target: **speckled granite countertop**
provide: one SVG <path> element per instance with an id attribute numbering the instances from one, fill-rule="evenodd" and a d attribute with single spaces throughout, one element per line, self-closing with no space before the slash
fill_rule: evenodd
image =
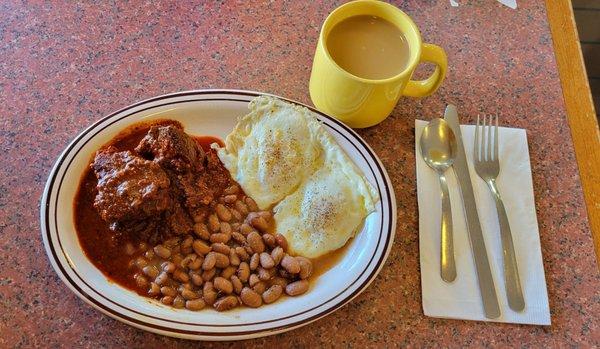
<path id="1" fill-rule="evenodd" d="M 421 28 L 424 40 L 445 47 L 451 63 L 447 79 L 437 94 L 425 99 L 402 99 L 390 118 L 376 127 L 359 131 L 379 155 L 391 175 L 398 202 L 398 222 L 395 245 L 381 274 L 363 294 L 339 311 L 301 329 L 268 338 L 236 343 L 240 347 L 288 346 L 295 347 L 332 346 L 354 347 L 412 345 L 420 347 L 479 345 L 508 346 L 600 346 L 600 282 L 568 125 L 543 1 L 521 1 L 516 12 L 492 1 L 478 1 L 453 9 L 447 1 L 414 1 L 399 1 L 397 5 L 409 14 Z M 308 82 L 317 35 L 323 19 L 339 3 L 294 1 L 254 2 L 221 1 L 202 5 L 136 3 L 62 4 L 5 2 L 0 3 L 0 271 L 0 347 L 186 347 L 193 343 L 143 332 L 104 316 L 73 295 L 54 273 L 44 252 L 39 227 L 39 199 L 52 164 L 69 141 L 96 119 L 136 101 L 169 92 L 201 88 L 238 88 L 270 92 L 309 103 Z M 458 104 L 465 122 L 479 114 L 500 112 L 504 124 L 528 129 L 536 203 L 552 318 L 552 327 L 495 324 L 427 318 L 421 312 L 414 149 L 414 119 L 440 116 L 447 102 Z"/>

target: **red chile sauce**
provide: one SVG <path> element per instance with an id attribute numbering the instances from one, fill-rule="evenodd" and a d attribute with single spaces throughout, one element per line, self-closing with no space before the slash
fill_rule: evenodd
<path id="1" fill-rule="evenodd" d="M 95 198 L 97 194 L 97 180 L 93 171 L 88 167 L 81 178 L 74 202 L 74 221 L 80 245 L 88 258 L 108 279 L 132 290 L 141 295 L 146 295 L 146 288 L 140 288 L 135 284 L 134 275 L 137 270 L 129 265 L 142 252 L 137 252 L 129 256 L 125 251 L 125 247 L 128 243 L 137 247 L 142 241 L 138 241 L 132 236 L 117 233 L 109 229 L 108 225 L 99 215 L 93 204 Z M 114 146 L 120 151 L 133 150 L 146 134 L 151 126 L 158 125 L 171 125 L 179 123 L 172 120 L 161 120 L 150 123 L 140 123 L 131 126 L 119 134 L 103 147 Z M 206 152 L 215 151 L 210 148 L 210 144 L 217 143 L 223 146 L 223 142 L 219 138 L 208 136 L 191 136 Z M 229 176 L 228 171 L 222 166 L 223 175 Z"/>

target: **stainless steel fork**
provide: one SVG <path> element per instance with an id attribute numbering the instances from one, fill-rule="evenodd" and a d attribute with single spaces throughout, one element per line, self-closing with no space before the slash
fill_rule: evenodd
<path id="1" fill-rule="evenodd" d="M 508 302 L 511 309 L 518 311 L 522 311 L 525 306 L 518 270 L 511 231 L 507 214 L 496 183 L 496 179 L 499 174 L 500 168 L 498 156 L 498 119 L 496 115 L 495 120 L 495 125 L 492 125 L 492 117 L 486 118 L 484 115 L 482 127 L 478 116 L 474 142 L 474 167 L 477 173 L 487 184 L 495 201 L 499 222 L 501 238 L 503 250 L 504 272 Z"/>

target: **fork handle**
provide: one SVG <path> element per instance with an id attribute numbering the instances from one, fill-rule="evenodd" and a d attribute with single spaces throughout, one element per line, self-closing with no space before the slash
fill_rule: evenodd
<path id="1" fill-rule="evenodd" d="M 441 191 L 442 211 L 441 224 L 440 228 L 441 238 L 440 269 L 442 279 L 446 282 L 451 282 L 455 280 L 457 274 L 454 256 L 453 239 L 453 227 L 450 201 L 448 188 L 446 179 L 444 174 L 442 172 L 439 177 Z"/>
<path id="2" fill-rule="evenodd" d="M 495 201 L 499 223 L 503 250 L 504 272 L 508 302 L 511 309 L 515 311 L 523 311 L 525 304 L 521 287 L 511 230 L 505 208 L 494 179 L 486 181 L 491 191 Z"/>

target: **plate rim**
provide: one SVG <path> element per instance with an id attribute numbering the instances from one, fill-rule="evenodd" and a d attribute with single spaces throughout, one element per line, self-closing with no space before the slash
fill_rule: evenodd
<path id="1" fill-rule="evenodd" d="M 64 149 L 57 158 L 49 174 L 40 203 L 40 224 L 45 250 L 53 268 L 62 281 L 76 295 L 94 308 L 111 317 L 132 326 L 151 332 L 174 337 L 201 340 L 237 340 L 267 336 L 291 330 L 308 324 L 331 314 L 350 302 L 367 288 L 380 272 L 388 258 L 394 241 L 397 221 L 396 202 L 392 183 L 383 164 L 369 145 L 352 129 L 338 120 L 303 103 L 273 94 L 247 90 L 229 89 L 197 89 L 177 92 L 151 97 L 124 107 L 101 118 L 80 132 Z M 208 94 L 220 94 L 249 97 L 255 97 L 261 95 L 269 95 L 307 108 L 321 117 L 331 121 L 354 138 L 351 142 L 358 141 L 360 145 L 366 149 L 368 157 L 372 159 L 377 166 L 387 193 L 390 214 L 387 237 L 387 244 L 380 258 L 380 262 L 372 272 L 351 294 L 344 299 L 337 301 L 330 307 L 308 318 L 270 328 L 236 332 L 211 332 L 179 330 L 133 318 L 115 309 L 105 309 L 103 304 L 97 304 L 95 298 L 80 288 L 66 273 L 62 268 L 62 264 L 50 246 L 49 237 L 50 231 L 46 217 L 50 209 L 49 199 L 54 183 L 54 179 L 64 160 L 87 133 L 109 119 L 122 113 L 140 106 L 165 99 Z M 134 111 L 133 115 L 141 111 Z"/>

